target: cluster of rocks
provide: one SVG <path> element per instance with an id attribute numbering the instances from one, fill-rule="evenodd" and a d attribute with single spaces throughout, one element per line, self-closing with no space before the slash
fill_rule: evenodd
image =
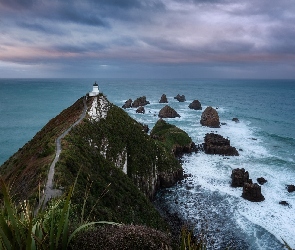
<path id="1" fill-rule="evenodd" d="M 261 187 L 260 185 L 264 185 L 267 181 L 264 177 L 260 177 L 256 179 L 259 184 L 251 182 L 253 181 L 249 177 L 249 173 L 243 168 L 232 169 L 231 179 L 232 179 L 231 187 L 243 187 L 242 197 L 250 201 L 255 202 L 259 202 L 264 200 L 265 199 L 261 192 Z M 294 192 L 295 190 L 295 185 L 286 185 L 286 188 L 288 192 Z M 290 206 L 288 202 L 283 200 L 278 203 L 285 206 Z"/>
<path id="2" fill-rule="evenodd" d="M 141 106 L 144 106 L 151 103 L 145 99 L 147 98 L 144 96 L 138 98 L 132 102 L 132 99 L 128 99 L 122 107 L 122 108 L 126 109 L 127 108 L 137 108 Z"/>
<path id="3" fill-rule="evenodd" d="M 179 102 L 183 102 L 187 100 L 186 99 L 184 95 L 182 95 L 179 94 L 173 98 L 179 101 Z"/>
<path id="4" fill-rule="evenodd" d="M 218 134 L 212 133 L 208 133 L 205 135 L 203 147 L 206 154 L 216 154 L 226 156 L 239 156 L 239 154 L 236 148 L 230 145 L 230 140 L 225 138 Z"/>
<path id="5" fill-rule="evenodd" d="M 265 199 L 261 192 L 261 186 L 256 183 L 252 183 L 252 179 L 249 178 L 249 173 L 243 168 L 232 169 L 231 179 L 232 177 L 232 182 L 231 186 L 234 187 L 243 187 L 243 190 L 242 197 L 250 201 L 255 202 L 259 202 L 264 200 Z"/>

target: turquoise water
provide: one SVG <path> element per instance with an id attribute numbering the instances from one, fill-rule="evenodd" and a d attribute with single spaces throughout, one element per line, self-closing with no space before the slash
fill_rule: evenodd
<path id="1" fill-rule="evenodd" d="M 208 105 L 217 108 L 221 122 L 227 124 L 215 131 L 231 140 L 232 145 L 241 150 L 239 157 L 224 158 L 219 156 L 210 156 L 202 153 L 184 157 L 183 169 L 193 175 L 191 181 L 194 188 L 186 191 L 184 184 L 171 189 L 171 195 L 166 195 L 164 201 L 185 220 L 192 221 L 197 232 L 200 225 L 206 227 L 214 242 L 211 249 L 221 249 L 230 235 L 235 246 L 250 249 L 283 249 L 280 243 L 281 237 L 295 248 L 295 218 L 294 214 L 295 202 L 295 194 L 286 192 L 285 184 L 295 184 L 295 131 L 293 127 L 295 108 L 295 80 L 211 80 L 181 79 L 177 80 L 95 79 L 0 79 L 0 165 L 37 133 L 47 122 L 73 103 L 87 92 L 92 90 L 92 84 L 97 81 L 102 92 L 116 105 L 122 106 L 127 99 L 133 99 L 145 95 L 151 104 L 146 107 L 146 114 L 136 114 L 134 109 L 125 110 L 131 116 L 152 128 L 157 119 L 157 114 L 164 104 L 159 104 L 158 101 L 163 93 L 167 95 L 169 103 L 182 117 L 167 120 L 185 130 L 196 143 L 203 143 L 204 134 L 214 129 L 202 127 L 199 122 L 202 111 L 189 110 L 187 105 L 196 98 L 202 103 L 203 109 Z M 266 201 L 259 203 L 251 203 L 241 198 L 241 189 L 230 188 L 230 179 L 231 169 L 244 166 L 254 181 L 259 177 L 264 176 L 268 181 L 261 189 Z M 180 103 L 173 98 L 177 93 L 186 95 L 186 102 Z M 287 200 L 291 207 L 285 207 L 277 203 L 282 200 Z M 230 120 L 237 116 L 241 122 L 235 123 Z M 214 221 L 211 226 L 205 225 L 207 220 Z M 176 205 L 175 199 L 181 199 Z M 216 230 L 223 226 L 223 230 Z"/>

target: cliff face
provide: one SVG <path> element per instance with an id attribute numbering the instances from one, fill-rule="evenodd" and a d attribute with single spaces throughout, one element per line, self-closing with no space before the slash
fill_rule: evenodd
<path id="1" fill-rule="evenodd" d="M 54 180 L 55 188 L 67 191 L 78 176 L 73 199 L 77 212 L 81 211 L 83 204 L 83 199 L 87 197 L 85 208 L 86 214 L 91 212 L 91 217 L 106 220 L 126 223 L 143 224 L 157 228 L 163 228 L 164 223 L 150 202 L 158 188 L 173 185 L 182 175 L 182 168 L 171 152 L 158 141 L 153 139 L 143 131 L 143 126 L 130 117 L 120 108 L 110 103 L 102 94 L 97 97 L 88 97 L 87 102 L 88 111 L 85 118 L 69 132 L 62 141 L 62 151 L 55 167 L 55 173 Z M 2 177 L 8 182 L 13 183 L 12 192 L 20 199 L 27 199 L 38 201 L 38 187 L 44 187 L 47 177 L 49 166 L 55 155 L 55 139 L 77 120 L 83 111 L 83 103 L 82 98 L 73 105 L 52 120 L 30 141 L 7 161 L 0 169 Z"/>
<path id="2" fill-rule="evenodd" d="M 59 165 L 68 168 L 68 160 L 63 157 L 70 156 L 74 150 L 76 155 L 80 153 L 80 158 L 90 158 L 94 155 L 110 163 L 123 171 L 144 194 L 147 198 L 152 199 L 157 189 L 167 183 L 175 183 L 178 179 L 179 174 L 181 171 L 181 167 L 177 161 L 168 150 L 144 132 L 142 125 L 131 118 L 121 109 L 109 103 L 104 96 L 90 98 L 87 118 L 65 138 L 65 145 Z M 55 180 L 63 186 L 65 181 L 62 177 Z"/>

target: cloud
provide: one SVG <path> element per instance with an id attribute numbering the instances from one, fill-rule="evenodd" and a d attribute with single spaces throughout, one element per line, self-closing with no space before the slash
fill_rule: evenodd
<path id="1" fill-rule="evenodd" d="M 50 66 L 50 70 L 58 68 L 51 65 L 67 65 L 65 74 L 69 74 L 71 68 L 82 74 L 76 67 L 83 65 L 94 71 L 103 67 L 93 67 L 93 65 L 117 65 L 108 69 L 119 70 L 121 64 L 125 69 L 127 64 L 131 66 L 146 72 L 153 68 L 161 69 L 166 72 L 169 67 L 173 70 L 178 69 L 188 73 L 199 72 L 198 67 L 204 69 L 211 66 L 215 73 L 221 75 L 221 71 L 232 67 L 234 76 L 240 72 L 237 67 L 259 68 L 261 70 L 275 62 L 290 70 L 294 64 L 295 47 L 294 43 L 295 37 L 295 6 L 288 0 L 283 0 L 279 2 L 272 0 L 251 0 L 244 2 L 236 0 L 102 0 L 61 0 L 43 1 L 31 0 L 27 1 L 19 0 L 4 1 L 0 0 L 0 61 L 27 65 L 40 64 Z"/>

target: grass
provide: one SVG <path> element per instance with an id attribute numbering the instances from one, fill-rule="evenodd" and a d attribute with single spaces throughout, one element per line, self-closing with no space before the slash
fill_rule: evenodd
<path id="1" fill-rule="evenodd" d="M 42 249 L 46 250 L 63 249 L 68 249 L 72 240 L 79 232 L 96 224 L 106 224 L 119 225 L 116 223 L 104 221 L 92 222 L 81 222 L 78 226 L 70 228 L 71 227 L 70 214 L 72 210 L 71 198 L 73 194 L 74 186 L 72 186 L 67 196 L 52 201 L 47 209 L 38 211 L 35 213 L 34 211 L 27 201 L 24 201 L 17 206 L 13 203 L 7 187 L 2 179 L 0 179 L 0 186 L 3 196 L 3 203 L 1 207 L 0 220 L 0 248 L 8 250 L 13 249 L 25 249 L 29 250 Z"/>

